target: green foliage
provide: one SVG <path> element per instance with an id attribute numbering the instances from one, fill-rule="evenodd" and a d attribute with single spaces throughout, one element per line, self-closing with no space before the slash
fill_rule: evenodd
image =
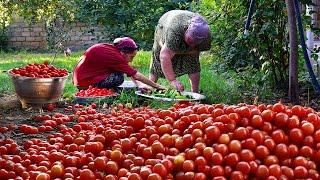
<path id="1" fill-rule="evenodd" d="M 115 38 L 121 36 L 131 36 L 137 41 L 142 48 L 151 47 L 153 39 L 154 31 L 157 22 L 161 15 L 170 10 L 178 8 L 180 9 L 184 9 L 188 8 L 188 3 L 192 0 L 177 0 L 173 1 L 161 0 L 125 0 L 127 1 L 119 0 L 100 0 L 90 1 L 76 0 L 78 10 L 76 14 L 77 19 L 83 22 L 91 24 L 92 28 L 98 26 L 102 28 L 101 34 L 98 38 L 98 42 L 110 42 Z M 97 34 L 94 28 L 90 31 Z"/>
<path id="2" fill-rule="evenodd" d="M 10 12 L 8 8 L 4 6 L 4 2 L 0 2 L 0 50 L 6 50 L 7 48 L 8 42 L 9 38 L 8 40 L 7 28 L 11 21 L 11 16 L 9 16 Z"/>
<path id="3" fill-rule="evenodd" d="M 62 0 L 41 1 L 35 0 L 30 0 L 21 2 L 20 0 L 8 0 L 3 2 L 3 6 L 8 8 L 9 14 L 17 15 L 23 18 L 23 19 L 31 24 L 36 23 L 44 23 L 47 35 L 46 40 L 47 38 L 47 43 L 48 49 L 53 50 L 58 50 L 65 44 L 68 39 L 67 33 L 70 29 L 70 23 L 75 21 L 74 15 L 76 8 L 74 1 Z"/>
<path id="4" fill-rule="evenodd" d="M 0 27 L 0 50 L 5 50 L 7 49 L 8 41 L 9 40 L 7 35 L 6 28 L 7 27 L 2 27 L 4 26 Z"/>
<path id="5" fill-rule="evenodd" d="M 82 22 L 91 26 L 90 32 L 97 36 L 97 42 L 111 42 L 115 37 L 124 36 L 130 36 L 137 40 L 141 48 L 151 47 L 153 39 L 154 30 L 158 20 L 162 14 L 169 10 L 176 9 L 185 9 L 189 8 L 189 3 L 193 0 L 174 0 L 170 1 L 164 0 L 157 0 L 153 1 L 147 0 L 97 0 L 93 1 L 81 0 L 55 0 L 45 1 L 31 0 L 22 2 L 19 0 L 7 0 L 3 2 L 3 6 L 8 8 L 8 10 L 22 17 L 31 23 L 44 22 L 47 34 L 47 41 L 48 49 L 52 49 L 56 50 L 68 44 L 65 43 L 71 38 L 67 35 L 70 30 L 70 24 L 74 22 Z M 99 28 L 99 32 L 95 30 Z"/>
<path id="6" fill-rule="evenodd" d="M 255 8 L 248 36 L 243 34 L 250 1 L 243 1 L 239 0 L 231 1 L 223 1 L 219 0 L 213 1 L 205 0 L 196 8 L 207 17 L 213 32 L 213 45 L 212 52 L 216 54 L 221 64 L 218 68 L 231 69 L 239 73 L 251 69 L 263 75 L 259 76 L 259 81 L 267 80 L 271 87 L 275 87 L 282 90 L 287 89 L 288 75 L 288 44 L 286 26 L 287 21 L 285 1 L 263 0 L 257 0 L 255 4 Z M 213 13 L 210 9 L 214 9 Z"/>

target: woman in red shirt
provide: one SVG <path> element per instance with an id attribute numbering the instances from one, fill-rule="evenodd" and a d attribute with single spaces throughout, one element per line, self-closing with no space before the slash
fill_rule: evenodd
<path id="1" fill-rule="evenodd" d="M 78 89 L 85 89 L 91 86 L 102 88 L 115 88 L 122 84 L 124 80 L 124 74 L 126 74 L 137 84 L 138 88 L 144 88 L 146 84 L 157 89 L 165 89 L 162 86 L 157 84 L 145 77 L 145 76 L 129 65 L 129 62 L 131 62 L 135 56 L 138 48 L 135 42 L 131 38 L 127 37 L 121 38 L 116 38 L 112 44 L 102 43 L 94 45 L 87 49 L 81 59 L 76 66 L 73 73 L 73 81 L 74 85 L 78 87 Z M 136 83 L 136 80 L 141 82 L 145 84 Z"/>

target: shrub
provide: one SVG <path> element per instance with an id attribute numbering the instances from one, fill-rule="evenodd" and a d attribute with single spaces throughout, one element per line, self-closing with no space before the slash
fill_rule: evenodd
<path id="1" fill-rule="evenodd" d="M 268 79 L 271 87 L 284 90 L 287 89 L 288 79 L 288 57 L 289 57 L 286 25 L 287 21 L 285 1 L 261 0 L 256 1 L 255 8 L 248 36 L 244 35 L 243 33 L 250 1 L 243 1 L 239 0 L 231 1 L 215 1 L 205 0 L 196 7 L 201 13 L 207 17 L 211 26 L 213 35 L 212 53 L 216 55 L 221 64 L 220 68 L 234 70 L 240 74 L 243 71 L 250 69 L 262 74 L 260 81 Z"/>

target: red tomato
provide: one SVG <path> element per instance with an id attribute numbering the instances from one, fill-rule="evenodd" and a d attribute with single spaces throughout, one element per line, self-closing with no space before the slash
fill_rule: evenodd
<path id="1" fill-rule="evenodd" d="M 155 173 L 151 173 L 150 175 L 149 173 L 149 177 L 148 175 L 147 180 L 162 180 L 162 178 L 159 174 Z"/>
<path id="2" fill-rule="evenodd" d="M 247 138 L 249 139 L 246 139 L 241 142 L 241 146 L 244 148 L 252 150 L 255 150 L 257 146 L 257 145 L 256 141 L 252 138 Z"/>
<path id="3" fill-rule="evenodd" d="M 166 168 L 163 164 L 159 163 L 155 164 L 153 168 L 153 172 L 158 174 L 163 177 L 166 177 L 168 173 L 167 169 Z"/>
<path id="4" fill-rule="evenodd" d="M 267 109 L 263 111 L 262 111 L 261 115 L 263 119 L 263 120 L 268 122 L 272 121 L 275 115 L 273 111 L 268 109 Z"/>
<path id="5" fill-rule="evenodd" d="M 297 128 L 292 128 L 294 129 L 290 130 L 289 135 L 291 141 L 295 143 L 300 143 L 304 138 L 303 132 L 302 130 Z"/>
<path id="6" fill-rule="evenodd" d="M 232 140 L 228 145 L 228 152 L 235 153 L 237 153 L 241 151 L 241 144 L 239 140 Z"/>
<path id="7" fill-rule="evenodd" d="M 263 117 L 260 115 L 254 115 L 252 118 L 251 122 L 250 123 L 252 126 L 258 128 L 262 126 L 264 121 L 263 122 Z"/>
<path id="8" fill-rule="evenodd" d="M 220 136 L 220 131 L 218 127 L 214 126 L 211 126 L 205 129 L 205 133 L 208 139 L 213 140 L 217 140 Z"/>
<path id="9" fill-rule="evenodd" d="M 314 128 L 313 124 L 309 123 L 310 122 L 306 122 L 301 125 L 301 129 L 303 133 L 305 136 L 312 135 L 314 132 Z"/>
<path id="10" fill-rule="evenodd" d="M 119 168 L 117 163 L 113 161 L 109 161 L 107 162 L 106 171 L 107 173 L 116 175 L 118 172 Z"/>
<path id="11" fill-rule="evenodd" d="M 267 157 L 270 153 L 268 148 L 262 145 L 261 145 L 257 146 L 257 147 L 255 151 L 255 156 L 258 158 L 263 158 Z"/>
<path id="12" fill-rule="evenodd" d="M 265 178 L 269 176 L 269 170 L 267 166 L 263 165 L 259 165 L 257 169 L 256 176 L 257 178 L 262 179 L 267 179 Z"/>
<path id="13" fill-rule="evenodd" d="M 243 127 L 241 127 L 237 128 L 234 132 L 234 137 L 237 139 L 242 140 L 246 138 L 247 138 L 249 133 L 247 129 Z"/>
<path id="14" fill-rule="evenodd" d="M 50 180 L 50 175 L 46 173 L 41 173 L 36 176 L 36 180 Z"/>
<path id="15" fill-rule="evenodd" d="M 227 165 L 228 165 L 232 167 L 236 166 L 236 165 L 239 161 L 240 159 L 238 154 L 234 153 L 232 153 L 228 154 L 225 158 L 224 156 L 224 160 L 226 164 Z"/>
<path id="16" fill-rule="evenodd" d="M 249 162 L 254 160 L 255 159 L 255 155 L 254 154 L 251 150 L 245 149 L 243 149 L 240 153 L 240 160 L 242 161 Z"/>
<path id="17" fill-rule="evenodd" d="M 194 171 L 195 167 L 194 162 L 191 160 L 185 160 L 187 161 L 183 162 L 183 164 L 182 168 L 184 172 L 193 171 Z"/>
<path id="18" fill-rule="evenodd" d="M 139 174 L 135 173 L 133 173 L 128 176 L 128 180 L 142 180 L 142 178 Z"/>
<path id="19" fill-rule="evenodd" d="M 224 173 L 224 168 L 220 165 L 215 165 L 211 167 L 211 176 L 215 177 L 218 176 L 224 176 L 225 172 Z"/>

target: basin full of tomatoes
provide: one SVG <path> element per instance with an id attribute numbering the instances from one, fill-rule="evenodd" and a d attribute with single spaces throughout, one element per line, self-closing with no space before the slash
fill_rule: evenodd
<path id="1" fill-rule="evenodd" d="M 77 97 L 81 97 L 83 98 L 90 97 L 88 98 L 93 97 L 102 97 L 111 96 L 115 96 L 118 94 L 116 93 L 111 89 L 103 88 L 99 88 L 91 86 L 89 86 L 88 89 L 82 90 L 81 90 L 74 95 Z"/>
<path id="2" fill-rule="evenodd" d="M 107 114 L 95 110 L 95 106 L 75 106 L 73 115 L 56 114 L 52 115 L 40 115 L 34 119 L 44 123 L 41 126 L 43 131 L 49 131 L 53 129 L 45 127 L 58 127 L 59 132 L 48 135 L 46 139 L 38 139 L 34 138 L 27 141 L 21 147 L 12 139 L 0 140 L 0 177 L 4 179 L 14 178 L 19 179 L 78 179 L 82 180 L 101 179 L 147 179 L 151 180 L 170 179 L 204 179 L 319 179 L 320 151 L 320 120 L 319 113 L 310 108 L 297 105 L 288 107 L 280 103 L 269 105 L 249 105 L 245 104 L 229 105 L 215 104 L 211 105 L 186 103 L 188 104 L 176 104 L 168 109 L 152 109 L 148 107 L 141 107 L 133 109 L 127 109 L 121 103 Z M 19 127 L 34 134 L 38 132 L 32 129 L 41 127 Z M 71 126 L 66 126 L 66 122 L 76 122 Z"/>
<path id="3" fill-rule="evenodd" d="M 63 69 L 57 68 L 49 64 L 48 61 L 44 61 L 44 62 L 40 64 L 36 63 L 28 64 L 28 65 L 24 67 L 16 68 L 13 69 L 8 72 L 14 75 L 26 77 L 41 78 L 42 78 L 63 77 L 68 75 L 68 71 L 65 69 Z"/>

